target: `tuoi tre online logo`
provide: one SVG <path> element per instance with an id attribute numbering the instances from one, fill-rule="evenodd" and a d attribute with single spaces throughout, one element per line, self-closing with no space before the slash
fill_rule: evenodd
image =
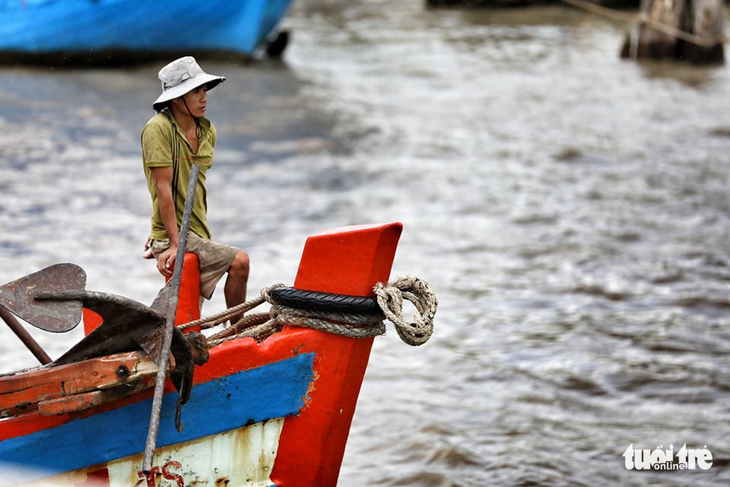
<path id="1" fill-rule="evenodd" d="M 643 449 L 633 449 L 633 442 L 625 451 L 622 456 L 625 458 L 625 469 L 630 470 L 693 470 L 697 468 L 704 470 L 711 468 L 713 461 L 712 453 L 707 449 L 706 444 L 703 448 L 693 449 L 688 449 L 685 443 L 680 450 L 675 453 L 671 444 L 668 450 L 659 445 L 655 450 Z"/>

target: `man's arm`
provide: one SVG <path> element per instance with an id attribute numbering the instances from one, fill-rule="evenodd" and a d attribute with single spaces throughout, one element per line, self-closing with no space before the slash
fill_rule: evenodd
<path id="1" fill-rule="evenodd" d="M 170 247 L 159 255 L 157 262 L 157 267 L 160 273 L 167 277 L 172 276 L 177 251 L 179 244 L 179 233 L 177 225 L 177 218 L 175 204 L 172 193 L 173 167 L 157 167 L 151 169 L 151 173 L 154 179 L 157 195 L 157 199 L 161 216 L 170 242 Z"/>

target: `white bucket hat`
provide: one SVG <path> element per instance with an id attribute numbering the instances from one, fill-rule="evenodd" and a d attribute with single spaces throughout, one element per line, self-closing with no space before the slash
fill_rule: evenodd
<path id="1" fill-rule="evenodd" d="M 159 71 L 158 76 L 161 82 L 163 92 L 153 104 L 153 108 L 158 111 L 169 101 L 184 95 L 194 89 L 207 84 L 209 90 L 213 88 L 225 80 L 225 77 L 208 74 L 202 70 L 193 57 L 187 56 L 178 59 L 168 64 Z"/>

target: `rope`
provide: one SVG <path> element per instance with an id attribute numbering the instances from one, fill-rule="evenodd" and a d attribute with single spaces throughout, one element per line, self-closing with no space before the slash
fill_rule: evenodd
<path id="1" fill-rule="evenodd" d="M 638 15 L 625 13 L 601 6 L 585 0 L 561 0 L 564 2 L 575 7 L 583 9 L 592 13 L 623 22 L 633 23 L 637 22 L 662 33 L 708 49 L 724 42 L 724 35 L 720 34 L 712 37 L 702 36 L 698 36 L 681 30 L 668 24 L 660 22 L 649 17 L 644 11 Z"/>
<path id="2" fill-rule="evenodd" d="M 412 277 L 400 279 L 391 285 L 385 286 L 379 283 L 374 287 L 378 303 L 388 319 L 395 325 L 397 333 L 404 342 L 413 346 L 421 345 L 429 339 L 433 332 L 433 320 L 437 309 L 438 303 L 436 296 L 430 289 L 427 282 Z M 403 299 L 411 301 L 418 310 L 414 315 L 414 322 L 408 323 L 402 319 Z"/>
<path id="3" fill-rule="evenodd" d="M 179 328 L 183 330 L 198 326 L 202 329 L 208 329 L 226 323 L 232 317 L 251 310 L 255 308 L 266 301 L 263 290 L 261 296 L 254 299 L 222 311 L 213 315 L 180 325 Z M 284 287 L 283 283 L 271 287 Z M 248 317 L 244 317 L 242 320 L 246 319 Z"/>
<path id="4" fill-rule="evenodd" d="M 310 328 L 352 338 L 363 338 L 383 335 L 387 329 L 382 319 L 386 318 L 395 325 L 397 333 L 404 342 L 412 346 L 423 345 L 433 333 L 433 320 L 437 309 L 438 301 L 426 282 L 417 278 L 409 277 L 399 279 L 394 283 L 386 285 L 379 283 L 373 288 L 381 311 L 372 313 L 348 313 L 306 310 L 277 304 L 269 293 L 273 289 L 286 286 L 279 284 L 263 289 L 259 297 L 211 316 L 180 325 L 181 330 L 198 326 L 202 329 L 208 329 L 226 322 L 232 317 L 251 310 L 264 302 L 269 302 L 272 306 L 269 313 L 259 313 L 246 315 L 236 323 L 207 338 L 208 348 L 212 348 L 231 339 L 249 337 L 259 342 L 281 330 L 284 325 Z M 417 309 L 412 324 L 403 320 L 403 300 L 411 301 Z"/>

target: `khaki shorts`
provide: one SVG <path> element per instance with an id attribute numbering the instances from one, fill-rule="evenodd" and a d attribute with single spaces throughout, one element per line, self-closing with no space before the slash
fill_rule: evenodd
<path id="1" fill-rule="evenodd" d="M 200 291 L 201 297 L 210 300 L 217 284 L 220 279 L 229 269 L 239 249 L 202 238 L 190 232 L 187 239 L 186 251 L 197 255 L 200 262 Z M 153 240 L 151 247 L 154 258 L 157 259 L 159 255 L 170 246 L 168 238 L 164 240 Z"/>

